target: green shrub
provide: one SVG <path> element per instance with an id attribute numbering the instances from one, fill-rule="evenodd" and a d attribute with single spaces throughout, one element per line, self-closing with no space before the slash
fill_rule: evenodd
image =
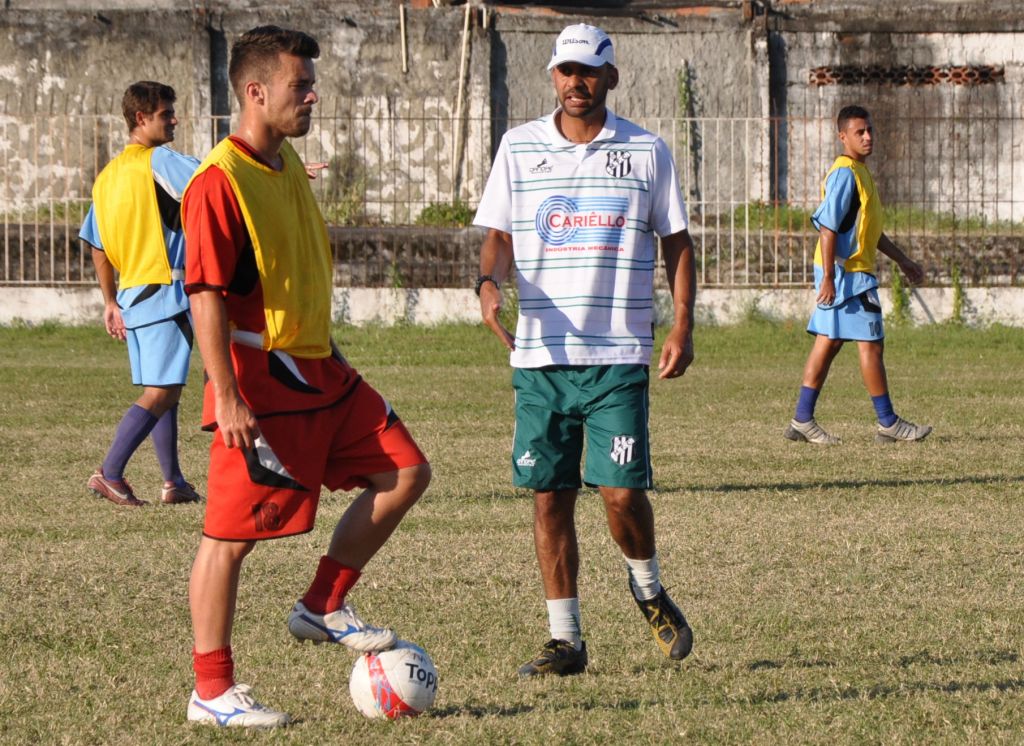
<path id="1" fill-rule="evenodd" d="M 951 269 L 951 283 L 953 292 L 952 305 L 952 311 L 950 319 L 950 323 L 956 325 L 962 325 L 964 322 L 964 311 L 965 295 L 962 275 L 959 266 L 953 262 Z"/>
<path id="2" fill-rule="evenodd" d="M 475 211 L 466 204 L 460 201 L 452 203 L 431 203 L 423 209 L 415 221 L 415 225 L 431 227 L 464 227 L 471 224 Z"/>
<path id="3" fill-rule="evenodd" d="M 911 318 L 909 293 L 902 276 L 899 271 L 894 268 L 891 274 L 892 278 L 892 307 L 887 319 L 891 323 L 896 326 L 909 324 Z"/>

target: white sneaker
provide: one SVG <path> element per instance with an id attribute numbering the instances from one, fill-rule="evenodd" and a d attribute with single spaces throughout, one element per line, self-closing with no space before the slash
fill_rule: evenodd
<path id="1" fill-rule="evenodd" d="M 820 445 L 837 445 L 842 443 L 840 438 L 829 433 L 819 426 L 813 418 L 805 422 L 799 422 L 794 419 L 787 426 L 784 432 L 784 437 L 794 441 L 802 441 Z"/>
<path id="2" fill-rule="evenodd" d="M 299 640 L 310 640 L 316 643 L 328 642 L 341 643 L 354 650 L 361 652 L 371 652 L 385 650 L 394 646 L 398 639 L 396 634 L 391 628 L 379 628 L 365 624 L 358 616 L 354 608 L 346 603 L 341 609 L 322 615 L 309 611 L 300 600 L 295 605 L 289 615 L 288 622 L 289 631 Z"/>
<path id="3" fill-rule="evenodd" d="M 288 725 L 292 721 L 288 714 L 270 709 L 257 702 L 250 694 L 252 688 L 244 684 L 236 684 L 219 696 L 209 700 L 201 700 L 194 689 L 187 708 L 187 720 L 222 727 L 239 727 L 270 728 Z"/>
<path id="4" fill-rule="evenodd" d="M 921 441 L 932 432 L 933 427 L 925 425 L 917 425 L 898 416 L 896 421 L 888 427 L 879 426 L 875 438 L 877 442 L 886 443 L 897 441 Z"/>

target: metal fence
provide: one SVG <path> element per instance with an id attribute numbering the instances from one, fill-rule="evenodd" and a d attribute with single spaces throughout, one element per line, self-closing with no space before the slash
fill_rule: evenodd
<path id="1" fill-rule="evenodd" d="M 459 286 L 475 275 L 477 235 L 443 231 L 443 221 L 470 217 L 486 180 L 494 147 L 503 132 L 528 117 L 454 119 L 450 102 L 441 99 L 397 100 L 385 96 L 336 102 L 332 110 L 321 111 L 309 135 L 293 143 L 307 162 L 324 161 L 330 165 L 313 186 L 331 230 L 339 283 L 418 286 Z M 819 200 L 821 178 L 838 149 L 831 121 L 821 118 L 653 117 L 621 113 L 661 136 L 673 151 L 690 214 L 699 263 L 699 281 L 706 286 L 789 286 L 809 284 L 815 236 L 807 218 Z M 887 208 L 887 233 L 927 266 L 932 283 L 946 283 L 955 270 L 967 284 L 1019 284 L 1024 242 L 1024 123 L 1017 117 L 911 116 L 875 122 L 878 145 L 870 162 Z M 117 116 L 0 116 L 0 284 L 70 285 L 94 282 L 91 265 L 76 236 L 89 202 L 92 181 L 103 165 L 125 145 L 124 122 Z M 233 121 L 181 116 L 175 148 L 202 155 L 233 126 Z"/>

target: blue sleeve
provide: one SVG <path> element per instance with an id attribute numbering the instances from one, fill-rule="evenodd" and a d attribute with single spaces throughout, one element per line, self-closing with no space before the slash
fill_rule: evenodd
<path id="1" fill-rule="evenodd" d="M 839 234 L 841 225 L 850 208 L 857 190 L 856 181 L 852 169 L 843 167 L 833 171 L 826 180 L 824 200 L 811 217 L 811 222 L 818 231 L 823 226 Z"/>
<path id="2" fill-rule="evenodd" d="M 91 204 L 89 210 L 86 216 L 79 233 L 79 238 L 85 241 L 95 248 L 102 250 L 103 248 L 100 238 L 95 213 L 95 206 Z"/>
<path id="3" fill-rule="evenodd" d="M 164 146 L 154 148 L 151 160 L 151 164 L 155 180 L 160 184 L 169 195 L 180 201 L 183 192 L 193 174 L 200 164 L 199 159 L 178 153 Z"/>

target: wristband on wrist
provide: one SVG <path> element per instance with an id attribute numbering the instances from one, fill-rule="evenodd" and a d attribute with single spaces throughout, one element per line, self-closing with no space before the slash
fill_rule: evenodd
<path id="1" fill-rule="evenodd" d="M 500 284 L 490 275 L 482 275 L 477 278 L 475 285 L 475 294 L 479 297 L 483 284 L 489 282 L 494 284 L 496 288 L 500 290 Z"/>

